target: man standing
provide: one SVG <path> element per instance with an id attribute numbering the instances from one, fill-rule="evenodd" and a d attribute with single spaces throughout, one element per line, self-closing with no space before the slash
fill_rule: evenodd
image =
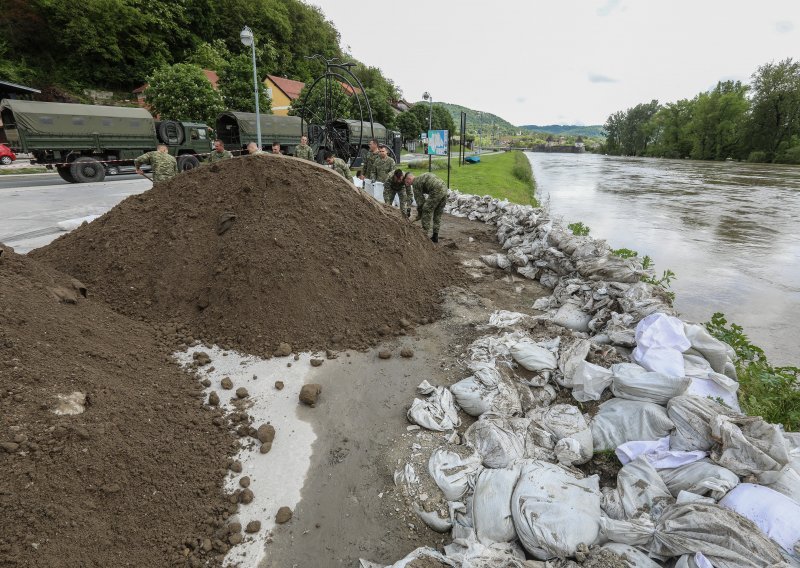
<path id="1" fill-rule="evenodd" d="M 141 165 L 146 164 L 150 165 L 153 178 L 154 185 L 161 182 L 168 181 L 178 174 L 177 162 L 175 158 L 169 154 L 167 145 L 159 144 L 156 151 L 150 151 L 138 157 L 134 160 L 134 165 L 136 169 L 136 173 L 142 175 Z"/>
<path id="2" fill-rule="evenodd" d="M 335 157 L 332 153 L 328 152 L 325 157 L 326 163 L 330 166 L 338 173 L 347 180 L 352 182 L 350 169 L 347 165 L 341 158 Z"/>
<path id="3" fill-rule="evenodd" d="M 305 159 L 311 161 L 315 161 L 315 160 L 312 148 L 308 144 L 308 140 L 307 136 L 301 136 L 300 144 L 295 147 L 295 157 Z"/>
<path id="4" fill-rule="evenodd" d="M 395 168 L 396 165 L 393 159 L 388 156 L 388 148 L 382 145 L 379 149 L 378 158 L 372 162 L 372 169 L 376 176 L 375 179 L 379 181 L 385 180 Z"/>
<path id="5" fill-rule="evenodd" d="M 265 152 L 259 148 L 257 144 L 254 142 L 250 142 L 247 146 L 247 150 L 250 155 L 253 155 L 264 154 Z"/>
<path id="6" fill-rule="evenodd" d="M 272 154 L 282 154 L 280 142 L 273 142 L 272 145 Z"/>
<path id="7" fill-rule="evenodd" d="M 392 206 L 396 194 L 398 196 L 401 213 L 405 215 L 408 208 L 406 201 L 406 187 L 404 183 L 403 171 L 398 168 L 384 180 L 384 200 L 387 205 Z"/>
<path id="8" fill-rule="evenodd" d="M 214 141 L 214 149 L 209 155 L 208 162 L 211 163 L 226 159 L 230 159 L 233 157 L 230 151 L 225 150 L 224 144 L 219 138 Z"/>
<path id="9" fill-rule="evenodd" d="M 417 219 L 421 219 L 423 229 L 426 234 L 432 229 L 431 241 L 438 244 L 438 235 L 441 222 L 441 217 L 446 203 L 448 191 L 444 181 L 431 173 L 425 173 L 416 178 L 411 174 L 406 175 L 406 184 L 413 184 L 414 193 L 418 208 Z"/>
<path id="10" fill-rule="evenodd" d="M 373 167 L 375 162 L 379 156 L 379 142 L 374 138 L 369 141 L 369 150 L 364 159 L 364 163 L 362 165 L 363 172 L 366 179 L 373 180 L 379 179 L 376 174 Z"/>

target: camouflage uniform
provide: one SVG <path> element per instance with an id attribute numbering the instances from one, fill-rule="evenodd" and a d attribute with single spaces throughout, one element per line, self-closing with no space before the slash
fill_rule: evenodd
<path id="1" fill-rule="evenodd" d="M 379 155 L 372 164 L 372 168 L 375 175 L 375 179 L 378 181 L 385 180 L 393 172 L 396 167 L 394 160 L 390 157 L 382 158 Z"/>
<path id="2" fill-rule="evenodd" d="M 402 175 L 398 181 L 392 172 L 384 181 L 384 200 L 386 204 L 391 206 L 394 200 L 395 195 L 398 195 L 400 210 L 405 216 L 410 206 L 407 204 L 406 197 L 406 189 Z"/>
<path id="3" fill-rule="evenodd" d="M 427 232 L 432 229 L 433 233 L 438 233 L 440 227 L 442 214 L 446 203 L 448 191 L 445 182 L 431 173 L 424 173 L 414 179 L 413 183 L 414 193 L 417 203 L 418 215 L 421 219 L 423 229 Z"/>
<path id="4" fill-rule="evenodd" d="M 352 176 L 349 168 L 343 160 L 339 158 L 334 158 L 333 165 L 332 163 L 333 170 L 352 183 Z"/>
<path id="5" fill-rule="evenodd" d="M 230 159 L 234 157 L 233 156 L 230 151 L 226 150 L 220 153 L 215 150 L 212 150 L 208 158 L 208 162 L 212 163 L 226 159 Z"/>
<path id="6" fill-rule="evenodd" d="M 312 148 L 306 144 L 298 144 L 295 148 L 294 157 L 305 159 L 311 161 L 315 161 Z"/>
<path id="7" fill-rule="evenodd" d="M 364 175 L 366 180 L 375 180 L 379 179 L 374 169 L 375 162 L 379 157 L 378 151 L 374 152 L 368 152 L 364 160 L 362 167 L 362 171 Z"/>
<path id="8" fill-rule="evenodd" d="M 414 201 L 413 184 L 406 187 L 405 192 L 406 190 L 406 209 L 405 213 L 407 217 L 410 217 L 412 205 L 413 205 Z"/>
<path id="9" fill-rule="evenodd" d="M 144 164 L 150 164 L 154 183 L 167 181 L 178 174 L 177 160 L 171 155 L 164 152 L 154 151 L 150 151 L 138 157 L 134 161 L 134 166 L 138 169 Z"/>

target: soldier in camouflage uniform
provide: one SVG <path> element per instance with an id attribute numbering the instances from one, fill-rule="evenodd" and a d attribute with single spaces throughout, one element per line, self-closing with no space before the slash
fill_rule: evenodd
<path id="1" fill-rule="evenodd" d="M 415 178 L 411 173 L 406 178 L 406 182 L 413 184 L 413 188 L 418 207 L 417 220 L 421 218 L 423 230 L 427 233 L 432 229 L 432 235 L 431 239 L 434 243 L 438 243 L 438 235 L 441 222 L 441 217 L 446 203 L 448 191 L 445 182 L 431 173 L 425 173 Z"/>
<path id="2" fill-rule="evenodd" d="M 325 159 L 326 163 L 331 166 L 332 166 L 333 170 L 352 183 L 352 178 L 350 170 L 346 163 L 341 159 L 336 157 L 331 153 L 327 153 Z"/>
<path id="3" fill-rule="evenodd" d="M 138 157 L 134 161 L 134 165 L 138 174 L 144 174 L 140 167 L 144 164 L 150 165 L 153 176 L 153 184 L 167 181 L 178 174 L 177 162 L 175 158 L 168 153 L 168 149 L 167 145 L 159 144 L 156 151 L 148 152 Z"/>
<path id="4" fill-rule="evenodd" d="M 411 209 L 414 202 L 414 197 L 412 183 L 407 179 L 410 175 L 412 180 L 414 176 L 409 172 L 407 172 L 404 177 L 403 180 L 405 186 L 406 196 L 406 209 L 405 213 L 407 218 L 410 218 L 411 214 Z M 418 209 L 419 211 L 419 204 Z"/>
<path id="5" fill-rule="evenodd" d="M 312 148 L 308 144 L 308 140 L 307 136 L 301 136 L 300 144 L 295 147 L 295 157 L 305 159 L 311 161 L 315 161 L 315 160 Z"/>
<path id="6" fill-rule="evenodd" d="M 403 171 L 401 169 L 397 169 L 384 180 L 384 200 L 386 204 L 391 206 L 394 200 L 395 195 L 398 196 L 401 213 L 407 216 L 406 212 L 409 207 L 406 201 L 406 188 L 404 181 Z"/>
<path id="7" fill-rule="evenodd" d="M 218 139 L 214 141 L 214 149 L 209 155 L 208 162 L 213 163 L 221 160 L 228 159 L 232 158 L 233 156 L 230 151 L 225 150 L 224 143 Z"/>
<path id="8" fill-rule="evenodd" d="M 379 157 L 372 162 L 372 169 L 376 176 L 376 181 L 383 181 L 390 175 L 395 168 L 396 165 L 393 159 L 388 156 L 388 148 L 382 145 L 379 149 Z"/>
<path id="9" fill-rule="evenodd" d="M 379 142 L 374 138 L 369 141 L 369 150 L 364 159 L 363 166 L 363 173 L 366 179 L 374 181 L 379 179 L 374 170 L 374 163 L 379 157 Z"/>
<path id="10" fill-rule="evenodd" d="M 257 144 L 254 142 L 250 142 L 247 146 L 247 150 L 250 155 L 255 155 L 264 154 L 265 152 L 259 148 Z"/>

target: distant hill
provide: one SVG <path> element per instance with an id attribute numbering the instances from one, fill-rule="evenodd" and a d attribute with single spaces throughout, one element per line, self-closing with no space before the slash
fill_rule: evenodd
<path id="1" fill-rule="evenodd" d="M 602 125 L 591 125 L 587 126 L 573 125 L 523 125 L 518 128 L 534 132 L 543 133 L 556 135 L 594 137 L 605 137 Z"/>
<path id="2" fill-rule="evenodd" d="M 455 104 L 434 101 L 434 104 L 438 104 L 446 108 L 450 113 L 454 121 L 457 128 L 460 123 L 460 112 L 467 112 L 467 132 L 477 132 L 481 121 L 481 112 Z M 492 127 L 493 122 L 497 129 L 496 132 L 501 135 L 513 135 L 518 133 L 521 129 L 498 116 L 484 111 L 482 114 L 483 132 L 486 136 Z"/>

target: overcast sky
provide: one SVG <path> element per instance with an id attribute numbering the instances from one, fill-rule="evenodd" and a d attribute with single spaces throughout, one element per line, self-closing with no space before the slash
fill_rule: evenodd
<path id="1" fill-rule="evenodd" d="M 402 88 L 406 99 L 415 103 L 426 90 L 436 99 L 496 114 L 515 124 L 603 124 L 609 114 L 656 98 L 663 103 L 691 97 L 714 86 L 718 80 L 733 79 L 747 81 L 759 65 L 789 57 L 800 60 L 800 0 L 400 0 L 305 0 L 320 7 L 341 33 L 342 45 L 362 62 L 379 67 Z"/>

